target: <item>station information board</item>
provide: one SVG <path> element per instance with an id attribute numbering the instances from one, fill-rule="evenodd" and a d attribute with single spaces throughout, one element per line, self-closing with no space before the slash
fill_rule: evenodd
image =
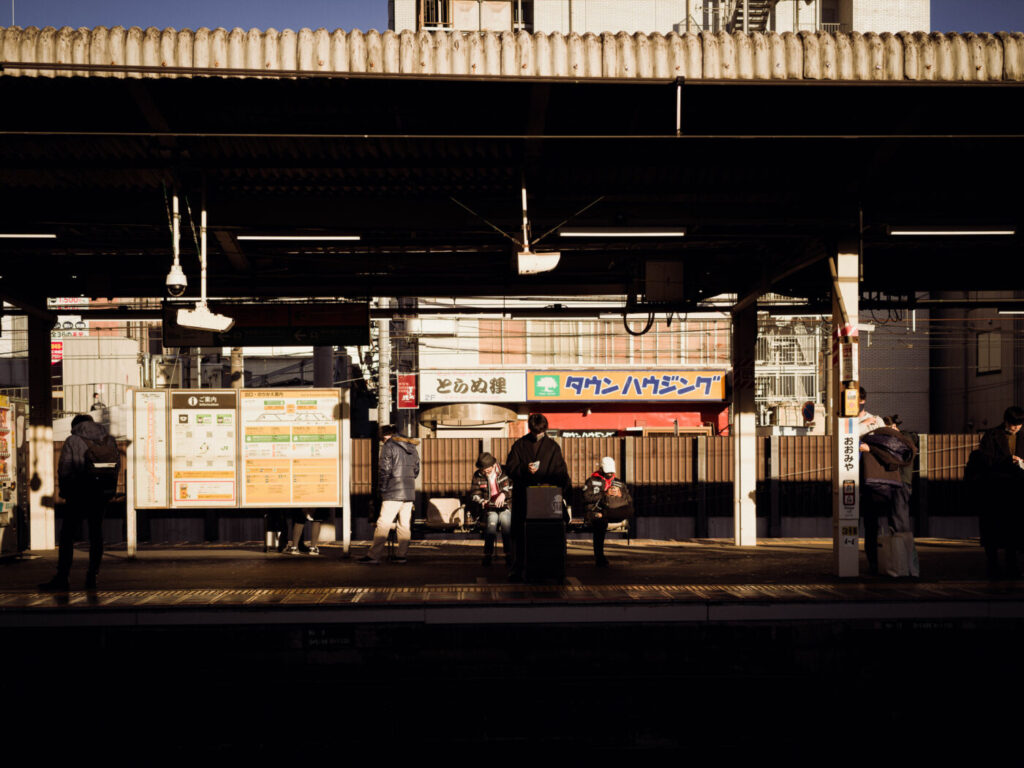
<path id="1" fill-rule="evenodd" d="M 337 389 L 311 389 L 289 388 L 260 390 L 135 390 L 132 395 L 133 412 L 129 469 L 134 508 L 298 507 L 340 507 L 342 494 L 341 449 L 341 391 Z"/>
<path id="2" fill-rule="evenodd" d="M 198 390 L 189 392 L 172 392 L 170 413 L 171 431 L 171 507 L 237 507 L 237 391 Z"/>
<path id="3" fill-rule="evenodd" d="M 337 506 L 341 504 L 340 439 L 340 392 L 336 389 L 267 389 L 269 390 L 242 390 L 239 412 L 241 429 L 242 507 Z"/>
<path id="4" fill-rule="evenodd" d="M 168 477 L 167 460 L 168 456 L 167 415 L 168 390 L 147 390 L 133 392 L 133 421 L 134 437 L 131 443 L 133 466 L 134 504 L 136 508 L 166 508 L 168 504 Z"/>

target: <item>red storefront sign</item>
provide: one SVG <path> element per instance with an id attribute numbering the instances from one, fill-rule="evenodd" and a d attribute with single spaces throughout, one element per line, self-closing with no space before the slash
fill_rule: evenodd
<path id="1" fill-rule="evenodd" d="M 62 361 L 63 357 L 63 341 L 51 341 L 51 364 L 55 364 Z"/>

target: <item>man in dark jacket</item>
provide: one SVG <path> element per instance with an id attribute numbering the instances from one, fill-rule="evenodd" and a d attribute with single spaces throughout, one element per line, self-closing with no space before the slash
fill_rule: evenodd
<path id="1" fill-rule="evenodd" d="M 103 553 L 103 535 L 102 526 L 104 510 L 114 493 L 120 468 L 120 458 L 116 443 L 105 427 L 94 422 L 91 416 L 82 414 L 75 417 L 72 422 L 71 434 L 63 444 L 58 463 L 59 494 L 66 500 L 64 517 L 60 535 L 57 574 L 40 588 L 55 591 L 66 591 L 69 587 L 69 578 L 74 552 L 74 544 L 79 535 L 83 521 L 87 521 L 90 542 L 89 563 L 85 583 L 86 589 L 95 589 Z M 102 466 L 96 467 L 100 458 Z"/>
<path id="2" fill-rule="evenodd" d="M 610 564 L 604 554 L 604 544 L 609 522 L 621 522 L 633 516 L 632 501 L 626 484 L 615 476 L 616 465 L 613 457 L 603 457 L 599 467 L 583 485 L 583 498 L 587 520 L 593 529 L 593 550 L 597 567 L 606 567 Z"/>
<path id="3" fill-rule="evenodd" d="M 394 426 L 387 425 L 380 427 L 380 435 L 383 442 L 379 461 L 378 480 L 381 505 L 371 548 L 358 562 L 379 565 L 392 524 L 398 519 L 397 531 L 398 547 L 394 563 L 405 563 L 411 537 L 411 517 L 415 491 L 415 478 L 419 475 L 420 463 L 416 447 L 418 441 L 400 436 Z"/>
<path id="4" fill-rule="evenodd" d="M 998 549 L 1005 549 L 1006 575 L 1014 579 L 1020 575 L 1016 552 L 1024 541 L 1019 509 L 1024 489 L 1024 463 L 1021 458 L 1024 448 L 1018 440 L 1021 427 L 1024 422 L 1024 409 L 1012 406 L 1005 410 L 1002 424 L 983 432 L 976 459 L 971 455 L 983 490 L 980 508 L 981 541 L 986 554 L 989 577 L 996 578 L 1003 576 L 998 564 Z"/>
<path id="5" fill-rule="evenodd" d="M 881 427 L 871 431 L 861 437 L 861 465 L 862 485 L 860 497 L 864 522 L 864 546 L 870 574 L 878 574 L 878 517 L 884 517 L 895 533 L 911 532 L 909 501 L 909 488 L 904 484 L 900 469 L 913 463 L 916 449 L 913 443 L 906 435 L 890 427 Z"/>
<path id="6" fill-rule="evenodd" d="M 567 492 L 570 484 L 569 474 L 559 445 L 545 435 L 549 423 L 543 414 L 530 414 L 528 421 L 529 433 L 513 444 L 505 464 L 505 470 L 513 484 L 512 526 L 513 558 L 510 579 L 517 581 L 522 579 L 525 564 L 523 546 L 527 508 L 527 488 L 532 486 L 551 485 L 563 489 L 563 494 Z"/>

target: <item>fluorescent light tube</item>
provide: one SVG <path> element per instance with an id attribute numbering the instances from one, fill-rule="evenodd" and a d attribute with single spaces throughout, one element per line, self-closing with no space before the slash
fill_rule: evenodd
<path id="1" fill-rule="evenodd" d="M 663 237 L 682 237 L 686 235 L 686 227 L 600 227 L 570 228 L 559 229 L 559 236 L 564 237 L 650 237 L 654 238 Z"/>
<path id="2" fill-rule="evenodd" d="M 360 236 L 356 235 L 315 235 L 307 236 L 285 235 L 240 235 L 235 239 L 239 240 L 262 241 L 356 241 L 360 240 Z"/>
<path id="3" fill-rule="evenodd" d="M 1013 228 L 974 228 L 910 227 L 888 227 L 888 234 L 895 236 L 1013 236 L 1017 231 Z"/>

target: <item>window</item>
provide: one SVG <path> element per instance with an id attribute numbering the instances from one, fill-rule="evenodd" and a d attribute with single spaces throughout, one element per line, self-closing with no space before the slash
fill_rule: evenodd
<path id="1" fill-rule="evenodd" d="M 541 366 L 578 365 L 580 345 L 579 330 L 576 324 L 559 321 L 545 321 L 535 320 L 529 322 L 529 342 L 530 364 Z"/>
<path id="2" fill-rule="evenodd" d="M 421 0 L 420 4 L 421 18 L 421 29 L 437 29 L 450 27 L 452 22 L 452 16 L 449 0 Z"/>
<path id="3" fill-rule="evenodd" d="M 1001 331 L 989 331 L 977 333 L 977 376 L 1001 372 Z"/>
<path id="4" fill-rule="evenodd" d="M 498 365 L 524 365 L 526 361 L 526 321 L 482 319 L 478 321 L 479 335 L 478 359 L 481 366 Z"/>

